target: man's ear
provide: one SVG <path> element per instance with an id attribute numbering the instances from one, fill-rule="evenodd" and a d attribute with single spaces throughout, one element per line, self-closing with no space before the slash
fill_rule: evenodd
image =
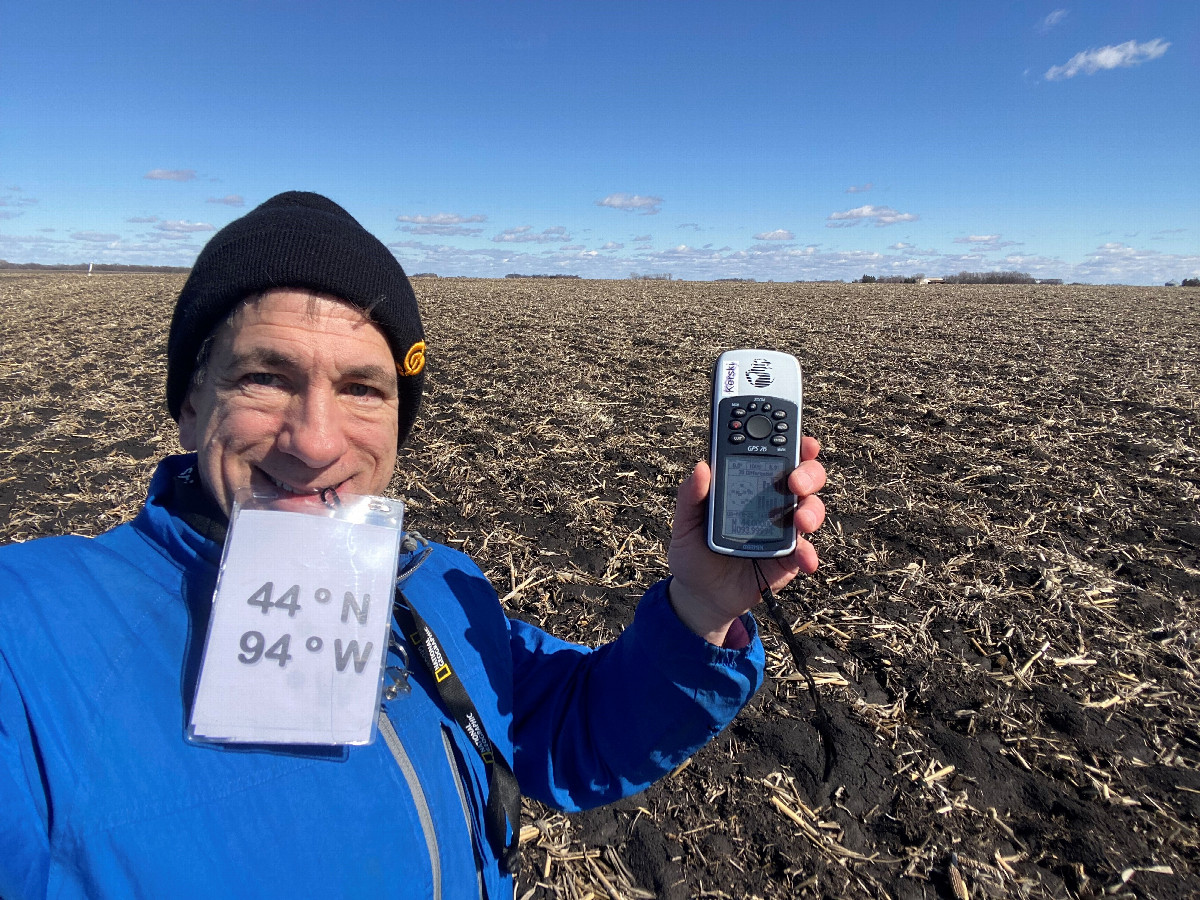
<path id="1" fill-rule="evenodd" d="M 190 388 L 181 407 L 178 425 L 179 444 L 187 452 L 195 452 L 198 447 L 197 422 L 197 414 L 192 399 L 192 393 Z"/>

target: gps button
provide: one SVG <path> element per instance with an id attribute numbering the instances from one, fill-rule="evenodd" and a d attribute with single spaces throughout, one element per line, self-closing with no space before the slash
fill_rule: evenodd
<path id="1" fill-rule="evenodd" d="M 745 430 L 748 435 L 755 439 L 761 439 L 767 437 L 773 431 L 773 423 L 766 416 L 760 415 L 753 415 L 746 421 Z"/>

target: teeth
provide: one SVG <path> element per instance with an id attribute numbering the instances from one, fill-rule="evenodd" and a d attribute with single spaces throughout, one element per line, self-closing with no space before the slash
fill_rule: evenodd
<path id="1" fill-rule="evenodd" d="M 292 494 L 305 495 L 319 494 L 321 489 L 307 490 L 300 490 L 286 483 L 281 481 L 268 473 L 264 473 L 273 484 L 282 489 Z"/>

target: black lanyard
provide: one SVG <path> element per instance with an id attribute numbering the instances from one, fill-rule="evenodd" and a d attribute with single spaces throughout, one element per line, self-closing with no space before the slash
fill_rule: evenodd
<path id="1" fill-rule="evenodd" d="M 521 797 L 516 778 L 507 760 L 494 747 L 486 732 L 481 718 L 437 637 L 401 590 L 397 587 L 394 608 L 395 618 L 434 680 L 437 691 L 448 710 L 466 734 L 486 766 L 488 786 L 488 795 L 485 813 L 487 837 L 502 865 L 508 873 L 515 875 L 520 865 L 519 835 L 520 831 Z M 511 827 L 512 838 L 507 838 Z"/>

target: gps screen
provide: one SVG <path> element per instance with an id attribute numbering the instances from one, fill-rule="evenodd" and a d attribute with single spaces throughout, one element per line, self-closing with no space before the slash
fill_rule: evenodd
<path id="1" fill-rule="evenodd" d="M 725 491 L 723 499 L 722 534 L 725 538 L 746 541 L 752 540 L 771 541 L 785 539 L 785 530 L 773 521 L 786 509 L 785 496 L 776 485 L 785 470 L 787 460 L 778 456 L 763 458 L 746 455 L 731 455 L 725 461 Z"/>

